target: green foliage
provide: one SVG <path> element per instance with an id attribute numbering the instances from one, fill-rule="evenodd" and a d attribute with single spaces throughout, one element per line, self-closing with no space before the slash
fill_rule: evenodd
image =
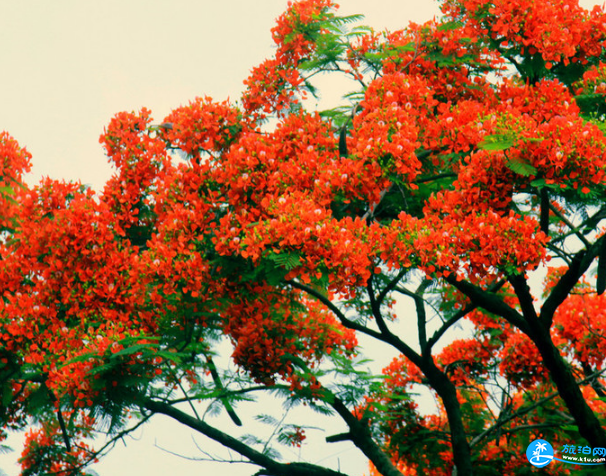
<path id="1" fill-rule="evenodd" d="M 516 142 L 515 138 L 510 135 L 506 134 L 495 134 L 486 136 L 478 145 L 479 149 L 490 151 L 496 151 L 505 150 L 513 146 Z"/>
<path id="2" fill-rule="evenodd" d="M 507 167 L 515 173 L 522 176 L 526 177 L 536 175 L 537 169 L 529 163 L 521 159 L 517 158 L 510 158 L 506 163 Z"/>
<path id="3" fill-rule="evenodd" d="M 268 259 L 273 262 L 277 266 L 286 270 L 289 271 L 296 268 L 301 265 L 301 260 L 299 254 L 294 252 L 286 252 L 278 253 L 270 252 L 267 256 Z"/>

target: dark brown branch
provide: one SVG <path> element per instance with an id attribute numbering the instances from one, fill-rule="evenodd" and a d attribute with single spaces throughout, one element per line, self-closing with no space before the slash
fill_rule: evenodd
<path id="1" fill-rule="evenodd" d="M 468 314 L 477 308 L 477 304 L 471 303 L 458 312 L 441 326 L 431 337 L 427 342 L 427 351 L 422 348 L 422 354 L 428 353 L 449 328 L 451 327 Z M 487 291 L 493 293 L 499 291 L 506 282 L 506 280 L 501 280 L 489 287 Z"/>
<path id="2" fill-rule="evenodd" d="M 523 275 L 518 274 L 507 277 L 515 292 L 521 307 L 524 318 L 528 321 L 538 321 L 538 316 L 534 307 L 534 300 L 531 294 L 527 281 Z"/>
<path id="3" fill-rule="evenodd" d="M 344 327 L 361 332 L 377 339 L 382 340 L 382 336 L 380 332 L 370 329 L 347 318 L 336 305 L 320 292 L 313 288 L 295 281 L 286 281 L 286 283 L 297 289 L 301 290 L 314 297 L 324 304 L 328 309 L 332 311 Z"/>
<path id="4" fill-rule="evenodd" d="M 343 419 L 350 429 L 351 439 L 354 444 L 370 459 L 377 469 L 380 474 L 384 476 L 402 476 L 402 474 L 393 464 L 389 457 L 376 443 L 372 438 L 368 424 L 364 420 L 360 420 L 354 416 L 340 399 L 335 396 L 330 403 L 335 410 Z"/>
<path id="5" fill-rule="evenodd" d="M 593 371 L 592 367 L 586 362 L 582 362 L 581 366 L 583 370 L 584 374 L 589 381 L 589 383 L 596 393 L 600 398 L 606 398 L 606 390 L 603 385 L 599 382 L 598 378 Z"/>
<path id="6" fill-rule="evenodd" d="M 398 337 L 390 332 L 380 312 L 376 312 L 377 308 L 377 303 L 373 296 L 371 305 L 374 316 L 380 329 L 380 332 L 370 329 L 355 322 L 347 318 L 334 303 L 317 290 L 296 281 L 286 281 L 293 287 L 304 291 L 310 295 L 315 297 L 328 307 L 337 317 L 344 327 L 358 331 L 390 345 L 406 356 L 410 360 L 417 365 L 420 365 L 420 355 L 418 354 Z"/>
<path id="7" fill-rule="evenodd" d="M 578 228 L 573 225 L 558 209 L 553 206 L 554 205 L 549 204 L 549 208 L 562 222 L 566 224 L 571 231 L 582 241 L 585 247 L 589 248 L 591 245 L 584 235 L 580 232 Z"/>
<path id="8" fill-rule="evenodd" d="M 553 392 L 553 393 L 526 407 L 520 409 L 506 417 L 497 419 L 494 425 L 488 428 L 472 439 L 470 445 L 472 447 L 480 442 L 484 438 L 510 421 L 523 415 L 543 405 L 552 399 L 559 396 L 560 392 Z M 577 382 L 578 386 L 589 383 L 597 378 L 606 371 L 606 369 L 596 372 Z"/>
<path id="9" fill-rule="evenodd" d="M 60 404 L 57 398 L 51 389 L 50 390 L 44 381 L 42 385 L 43 385 L 47 392 L 52 403 L 56 405 L 56 410 L 58 422 L 61 430 L 63 440 L 67 451 L 70 452 L 71 450 L 71 446 L 69 437 L 63 416 L 60 408 Z"/>
<path id="10" fill-rule="evenodd" d="M 341 127 L 339 134 L 339 141 L 338 145 L 339 151 L 339 156 L 342 157 L 346 157 L 349 155 L 348 153 L 346 137 L 347 135 L 347 124 L 346 124 Z"/>
<path id="11" fill-rule="evenodd" d="M 407 270 L 402 269 L 394 279 L 390 281 L 388 285 L 381 291 L 377 297 L 377 303 L 381 306 L 384 300 L 390 292 L 394 290 L 397 286 L 399 282 L 404 276 Z"/>
<path id="12" fill-rule="evenodd" d="M 540 228 L 547 236 L 549 233 L 549 218 L 550 202 L 548 190 L 544 188 L 539 191 L 540 201 Z"/>
<path id="13" fill-rule="evenodd" d="M 415 292 L 410 291 L 403 287 L 398 287 L 398 291 L 414 300 L 417 316 L 417 328 L 420 347 L 422 356 L 426 350 L 430 350 L 432 348 L 427 346 L 427 332 L 426 325 L 427 319 L 425 307 L 425 300 L 423 296 L 424 291 L 431 282 L 430 280 L 424 280 Z"/>
<path id="14" fill-rule="evenodd" d="M 548 329 L 551 327 L 555 312 L 568 296 L 580 278 L 587 270 L 599 252 L 605 237 L 603 236 L 592 245 L 585 250 L 582 250 L 575 254 L 566 273 L 560 278 L 543 304 L 540 314 L 540 318 Z"/>
<path id="15" fill-rule="evenodd" d="M 515 326 L 527 334 L 530 330 L 522 315 L 517 311 L 508 305 L 497 295 L 492 292 L 486 291 L 466 281 L 458 280 L 453 276 L 449 276 L 445 280 L 471 299 L 472 303 L 492 313 L 502 317 Z"/>
<path id="16" fill-rule="evenodd" d="M 71 450 L 71 446 L 64 419 L 61 411 L 60 408 L 57 408 L 57 416 L 62 435 L 66 449 L 69 453 Z"/>
<path id="17" fill-rule="evenodd" d="M 548 242 L 546 246 L 547 249 L 551 251 L 566 263 L 567 266 L 570 266 L 571 262 L 570 255 L 562 250 L 556 246 L 555 245 L 555 239 L 554 241 Z"/>
<path id="18" fill-rule="evenodd" d="M 367 283 L 367 291 L 371 306 L 371 310 L 379 328 L 380 332 L 380 340 L 391 345 L 404 355 L 413 363 L 419 367 L 421 364 L 421 356 L 397 336 L 391 332 L 381 312 L 380 307 L 374 295 L 374 292 L 371 275 Z"/>
<path id="19" fill-rule="evenodd" d="M 343 433 L 329 436 L 325 438 L 326 443 L 331 443 L 344 441 L 348 441 L 352 440 L 353 436 L 350 432 L 346 432 L 348 433 Z"/>
<path id="20" fill-rule="evenodd" d="M 141 397 L 137 403 L 143 408 L 155 413 L 163 414 L 206 436 L 228 448 L 232 449 L 252 462 L 266 470 L 263 474 L 274 476 L 345 476 L 343 473 L 319 466 L 306 463 L 280 463 L 268 456 L 252 448 L 239 440 L 204 422 L 166 403 L 145 397 Z"/>

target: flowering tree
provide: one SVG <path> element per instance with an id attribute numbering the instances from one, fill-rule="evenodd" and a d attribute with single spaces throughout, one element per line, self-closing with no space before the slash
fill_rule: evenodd
<path id="1" fill-rule="evenodd" d="M 553 442 L 585 441 L 594 448 L 605 448 L 604 403 L 606 248 L 604 233 L 606 149 L 605 124 L 606 66 L 600 61 L 606 37 L 606 19 L 601 9 L 586 12 L 573 0 L 445 0 L 442 19 L 390 33 L 350 26 L 358 17 L 339 17 L 331 0 L 304 0 L 291 4 L 273 29 L 276 55 L 252 70 L 239 104 L 198 98 L 155 123 L 148 111 L 116 114 L 99 140 L 117 171 L 101 191 L 49 179 L 30 189 L 21 182 L 31 156 L 7 134 L 0 135 L 2 226 L 0 273 L 0 367 L 2 432 L 30 427 L 21 459 L 22 475 L 79 475 L 117 440 L 157 414 L 163 414 L 216 441 L 260 467 L 259 475 L 343 475 L 335 468 L 278 459 L 272 442 L 301 446 L 306 438 L 304 424 L 276 421 L 271 440 L 235 437 L 235 427 L 217 427 L 208 410 L 225 411 L 237 427 L 247 424 L 238 416 L 238 404 L 267 392 L 291 405 L 298 403 L 339 418 L 347 431 L 326 438 L 327 442 L 350 440 L 369 460 L 371 474 L 526 474 L 530 468 L 522 458 L 529 441 L 539 435 Z M 308 111 L 306 97 L 319 94 L 313 84 L 315 74 L 344 75 L 353 89 L 343 107 L 319 112 Z M 356 341 L 361 334 L 400 354 L 378 376 L 366 370 Z M 436 396 L 437 412 L 421 414 L 412 395 L 421 386 Z M 453 327 L 465 321 L 471 330 L 467 339 L 448 341 Z M 229 342 L 233 366 L 219 364 L 217 348 Z M 101 432 L 110 436 L 106 446 L 93 448 L 90 438 Z M 545 269 L 543 285 L 530 287 L 529 278 Z M 401 330 L 405 320 L 415 322 L 416 335 Z"/>

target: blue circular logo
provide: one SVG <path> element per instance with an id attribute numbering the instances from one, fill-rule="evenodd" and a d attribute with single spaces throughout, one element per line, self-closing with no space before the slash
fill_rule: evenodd
<path id="1" fill-rule="evenodd" d="M 538 439 L 531 442 L 528 447 L 526 453 L 527 459 L 533 466 L 538 467 L 543 467 L 547 465 L 552 461 L 554 456 L 554 452 L 553 448 L 550 443 L 542 439 Z"/>

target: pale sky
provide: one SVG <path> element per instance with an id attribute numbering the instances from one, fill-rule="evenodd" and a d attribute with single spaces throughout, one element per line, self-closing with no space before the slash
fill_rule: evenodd
<path id="1" fill-rule="evenodd" d="M 144 106 L 150 109 L 158 122 L 172 110 L 197 96 L 209 95 L 216 100 L 237 99 L 250 69 L 272 54 L 271 28 L 275 19 L 286 7 L 287 0 L 173 0 L 54 0 L 18 1 L 0 0 L 0 62 L 3 72 L 0 82 L 0 130 L 6 130 L 33 154 L 33 171 L 27 182 L 36 183 L 41 176 L 80 181 L 99 190 L 112 172 L 97 139 L 115 112 L 137 110 Z M 140 442 L 127 441 L 128 449 L 118 448 L 100 463 L 91 467 L 102 476 L 148 476 L 220 474 L 226 476 L 252 475 L 257 469 L 253 466 L 188 461 L 158 450 L 153 444 L 192 456 L 202 456 L 191 441 L 191 432 L 160 418 L 140 434 Z M 422 22 L 439 13 L 437 3 L 419 0 L 342 0 L 340 12 L 344 14 L 363 13 L 366 24 L 378 30 L 403 28 L 410 21 Z M 367 472 L 366 460 L 348 443 L 329 445 L 321 443 L 326 434 L 319 434 L 311 451 L 302 452 L 304 460 L 321 464 L 327 461 L 352 476 L 360 476 Z M 21 450 L 18 439 L 14 441 L 15 453 L 7 455 L 0 454 L 0 468 L 9 476 L 19 474 L 15 462 Z M 196 436 L 196 441 L 206 449 L 213 448 L 203 436 Z M 324 91 L 334 102 L 343 91 Z M 584 7 L 597 2 L 585 1 Z"/>
<path id="2" fill-rule="evenodd" d="M 99 189 L 111 172 L 97 139 L 115 112 L 137 110 L 144 106 L 151 110 L 155 119 L 160 120 L 172 110 L 197 96 L 209 95 L 217 100 L 238 98 L 250 69 L 272 54 L 271 28 L 275 19 L 286 7 L 286 0 L 224 0 L 220 2 L 204 0 L 107 0 L 101 1 L 73 0 L 12 2 L 0 0 L 0 60 L 4 70 L 0 92 L 0 130 L 7 130 L 34 155 L 33 181 L 44 175 L 81 181 Z M 380 29 L 402 27 L 410 19 L 424 21 L 438 12 L 437 5 L 431 2 L 420 3 L 407 0 L 377 0 L 371 9 L 369 1 L 343 0 L 342 14 L 365 13 L 368 24 Z"/>

